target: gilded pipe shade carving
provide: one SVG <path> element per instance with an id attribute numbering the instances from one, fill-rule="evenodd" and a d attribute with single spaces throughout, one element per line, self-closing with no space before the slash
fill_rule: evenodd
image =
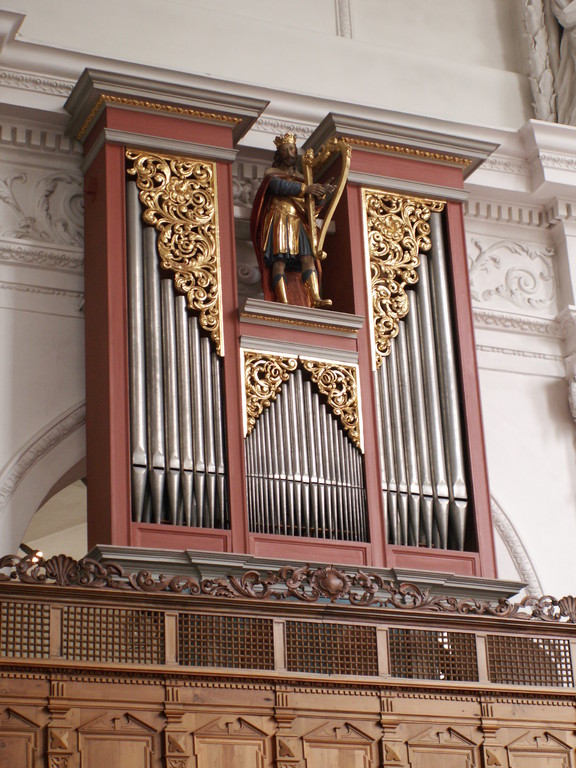
<path id="1" fill-rule="evenodd" d="M 355 366 L 314 360 L 300 357 L 288 357 L 244 350 L 244 371 L 246 420 L 245 435 L 250 434 L 262 412 L 274 401 L 283 383 L 287 381 L 290 373 L 296 369 L 299 363 L 307 372 L 320 393 L 325 396 L 330 409 L 340 420 L 352 443 L 362 450 L 360 422 L 359 393 L 357 370 Z"/>
<path id="2" fill-rule="evenodd" d="M 245 406 L 246 415 L 245 434 L 249 434 L 254 427 L 258 418 L 266 407 L 268 407 L 275 398 L 283 383 L 288 380 L 289 372 L 296 369 L 298 361 L 296 357 L 285 357 L 257 352 L 244 351 L 244 360 Z"/>
<path id="3" fill-rule="evenodd" d="M 223 355 L 220 264 L 217 207 L 216 170 L 214 163 L 190 158 L 165 156 L 128 150 L 125 157 L 135 162 L 127 172 L 135 177 L 141 202 L 144 207 L 143 219 L 145 223 L 154 226 L 158 233 L 158 249 L 162 268 L 173 271 L 176 288 L 186 295 L 188 307 L 198 313 L 200 326 L 210 334 L 219 355 Z"/>
<path id="4" fill-rule="evenodd" d="M 361 438 L 357 376 L 357 369 L 353 366 L 323 362 L 301 358 L 302 367 L 310 374 L 312 380 L 322 395 L 326 396 L 328 404 L 334 414 L 339 417 L 342 424 L 350 439 L 355 446 L 361 449 Z"/>
<path id="5" fill-rule="evenodd" d="M 431 248 L 429 219 L 432 212 L 442 211 L 446 203 L 437 200 L 412 198 L 378 190 L 363 189 L 363 206 L 370 272 L 372 321 L 376 362 L 376 368 L 381 366 L 383 357 L 389 354 L 392 339 L 397 336 L 399 321 L 408 314 L 409 303 L 406 286 L 414 285 L 418 281 L 417 268 L 420 264 L 419 251 L 427 251 Z"/>

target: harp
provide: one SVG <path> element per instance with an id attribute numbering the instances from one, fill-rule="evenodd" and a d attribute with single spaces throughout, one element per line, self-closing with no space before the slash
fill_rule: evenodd
<path id="1" fill-rule="evenodd" d="M 318 203 L 312 194 L 307 195 L 306 200 L 307 213 L 314 259 L 323 260 L 327 257 L 323 249 L 324 241 L 335 210 L 344 190 L 350 165 L 351 149 L 346 140 L 333 137 L 324 144 L 315 156 L 313 148 L 306 151 L 302 160 L 303 173 L 306 186 L 316 182 L 327 183 L 324 181 L 331 173 L 330 184 L 337 173 L 337 178 L 333 191 Z M 319 227 L 317 222 L 321 215 L 322 222 Z"/>

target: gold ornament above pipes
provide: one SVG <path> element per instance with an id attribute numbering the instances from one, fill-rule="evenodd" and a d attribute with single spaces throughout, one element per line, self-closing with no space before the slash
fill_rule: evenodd
<path id="1" fill-rule="evenodd" d="M 362 450 L 361 439 L 359 397 L 357 367 L 300 358 L 302 366 L 310 375 L 311 379 L 317 387 L 320 393 L 326 397 L 329 406 L 334 414 L 339 417 L 342 425 L 354 445 Z"/>
<path id="2" fill-rule="evenodd" d="M 357 366 L 311 359 L 302 357 L 274 355 L 269 353 L 244 350 L 245 420 L 244 435 L 250 434 L 263 411 L 274 401 L 282 385 L 299 364 L 307 372 L 321 395 L 325 397 L 329 408 L 338 418 L 353 444 L 362 451 L 360 419 L 359 391 Z"/>
<path id="3" fill-rule="evenodd" d="M 216 172 L 215 164 L 204 160 L 139 152 L 128 150 L 125 156 L 134 163 L 127 173 L 135 176 L 141 202 L 144 208 L 143 221 L 155 227 L 158 233 L 158 250 L 162 268 L 173 271 L 176 288 L 187 296 L 188 307 L 198 313 L 200 326 L 210 334 L 219 355 L 223 355 L 220 261 L 217 207 Z"/>
<path id="4" fill-rule="evenodd" d="M 414 198 L 374 189 L 363 189 L 363 207 L 370 273 L 372 322 L 376 363 L 377 369 L 381 366 L 383 358 L 389 354 L 391 342 L 398 334 L 399 321 L 408 314 L 409 302 L 406 287 L 418 282 L 417 269 L 420 263 L 419 253 L 431 249 L 429 218 L 432 212 L 441 212 L 446 204 L 440 200 Z"/>
<path id="5" fill-rule="evenodd" d="M 286 357 L 251 351 L 243 351 L 244 367 L 245 411 L 245 419 L 244 432 L 245 436 L 250 434 L 262 412 L 275 400 L 283 382 L 288 380 L 289 372 L 296 369 L 298 362 L 296 357 Z"/>

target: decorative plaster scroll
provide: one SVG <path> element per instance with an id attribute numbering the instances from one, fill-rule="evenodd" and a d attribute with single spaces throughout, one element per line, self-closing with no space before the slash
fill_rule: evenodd
<path id="1" fill-rule="evenodd" d="M 523 308 L 555 310 L 556 298 L 557 293 L 553 268 L 553 249 L 544 247 L 532 247 L 525 243 L 519 243 L 507 240 L 501 240 L 487 244 L 476 238 L 471 238 L 469 245 L 477 251 L 474 255 L 469 246 L 469 271 L 472 301 L 479 303 L 489 303 L 498 300 Z"/>
<path id="2" fill-rule="evenodd" d="M 165 156 L 128 150 L 125 157 L 135 162 L 127 172 L 136 177 L 140 200 L 144 207 L 143 219 L 145 223 L 154 226 L 158 232 L 158 249 L 162 267 L 174 273 L 176 288 L 186 295 L 188 307 L 199 313 L 199 324 L 212 336 L 218 355 L 223 355 L 220 263 L 216 179 L 216 169 L 214 163 L 190 158 Z"/>
<path id="3" fill-rule="evenodd" d="M 0 238 L 77 246 L 83 246 L 83 196 L 80 178 L 64 172 L 53 172 L 36 177 L 20 171 L 15 171 L 9 175 L 0 178 Z"/>
<path id="4" fill-rule="evenodd" d="M 203 578 L 179 574 L 171 576 L 151 574 L 148 570 L 127 574 L 119 563 L 111 562 L 103 563 L 87 557 L 80 560 L 62 554 L 49 558 L 9 555 L 0 557 L 0 581 L 6 585 L 17 583 L 90 589 L 108 589 L 149 594 L 171 593 L 196 598 L 207 597 L 226 600 L 232 598 L 260 602 L 293 600 L 301 604 L 326 603 L 349 605 L 364 609 L 371 608 L 404 611 L 410 615 L 431 612 L 435 615 L 485 616 L 500 619 L 532 620 L 555 624 L 576 624 L 576 596 L 566 596 L 559 599 L 546 595 L 541 597 L 527 596 L 517 603 L 503 598 L 491 600 L 433 594 L 430 590 L 422 590 L 414 584 L 393 582 L 379 573 L 347 568 L 342 570 L 333 566 L 287 565 L 275 571 L 261 573 L 257 570 L 247 570 L 240 576 L 231 575 Z"/>
<path id="5" fill-rule="evenodd" d="M 513 525 L 498 502 L 492 496 L 491 501 L 491 510 L 494 527 L 500 536 L 521 578 L 526 584 L 526 588 L 529 594 L 534 595 L 538 595 L 543 593 L 543 589 L 529 556 L 525 549 L 521 540 Z"/>
<path id="6" fill-rule="evenodd" d="M 354 445 L 361 449 L 361 435 L 359 413 L 357 371 L 356 367 L 323 362 L 301 358 L 302 367 L 310 374 L 312 380 L 322 395 L 326 396 L 329 406 L 334 414 L 339 417 L 343 427 Z"/>
<path id="7" fill-rule="evenodd" d="M 283 382 L 288 380 L 289 372 L 296 369 L 298 362 L 296 357 L 284 357 L 277 355 L 269 355 L 259 352 L 244 351 L 245 417 L 245 435 L 250 434 L 262 412 L 275 400 Z"/>
<path id="8" fill-rule="evenodd" d="M 313 128 L 309 125 L 299 123 L 295 123 L 273 118 L 265 117 L 260 116 L 252 129 L 254 130 L 273 135 L 282 135 L 286 133 L 293 133 L 298 139 L 305 140 L 312 134 Z"/>
<path id="9" fill-rule="evenodd" d="M 62 247 L 44 247 L 25 243 L 4 241 L 0 243 L 0 263 L 21 266 L 41 268 L 56 271 L 82 273 L 84 261 L 82 250 L 66 250 Z"/>
<path id="10" fill-rule="evenodd" d="M 256 265 L 243 262 L 237 264 L 237 275 L 239 282 L 240 282 L 246 285 L 254 285 L 260 282 L 261 277 L 259 269 Z"/>
<path id="11" fill-rule="evenodd" d="M 513 157 L 501 156 L 494 154 L 487 158 L 482 164 L 482 170 L 486 170 L 517 175 L 530 175 L 530 170 L 529 164 L 524 160 Z"/>
<path id="12" fill-rule="evenodd" d="M 255 194 L 252 182 L 241 180 L 234 177 L 233 180 L 233 201 L 235 206 L 245 207 L 247 208 L 251 206 Z"/>
<path id="13" fill-rule="evenodd" d="M 42 430 L 35 434 L 5 467 L 0 476 L 0 507 L 4 507 L 8 503 L 26 474 L 55 447 L 78 429 L 84 425 L 86 416 L 84 403 L 76 405 L 59 416 Z"/>
<path id="14" fill-rule="evenodd" d="M 391 342 L 398 334 L 399 321 L 407 315 L 409 307 L 408 297 L 405 289 L 407 285 L 414 285 L 418 279 L 416 270 L 420 263 L 419 252 L 429 250 L 431 246 L 429 219 L 432 211 L 442 211 L 445 205 L 443 201 L 413 198 L 373 189 L 363 189 L 364 222 L 367 241 L 371 286 L 372 323 L 377 367 L 381 366 L 383 357 L 389 354 Z"/>
<path id="15" fill-rule="evenodd" d="M 524 33 L 527 38 L 529 54 L 528 58 L 529 68 L 529 79 L 532 91 L 535 118 L 547 121 L 556 121 L 556 96 L 554 86 L 554 77 L 551 64 L 545 5 L 542 0 L 525 0 L 523 21 Z"/>
<path id="16" fill-rule="evenodd" d="M 473 313 L 475 328 L 497 329 L 521 333 L 529 335 L 556 338 L 563 338 L 564 334 L 561 323 L 555 320 L 501 312 L 486 309 L 474 308 Z"/>
<path id="17" fill-rule="evenodd" d="M 3 68 L 0 71 L 0 86 L 4 86 L 21 90 L 34 91 L 40 93 L 67 97 L 71 92 L 74 84 L 72 81 L 35 75 L 21 71 Z"/>
<path id="18" fill-rule="evenodd" d="M 352 38 L 352 28 L 351 15 L 350 0 L 335 0 L 336 9 L 336 15 L 337 35 L 343 37 L 348 38 Z"/>
<path id="19" fill-rule="evenodd" d="M 557 121 L 569 125 L 576 125 L 576 21 L 574 17 L 574 8 L 572 0 L 544 0 L 547 14 L 549 50 L 554 74 L 554 83 L 556 95 L 556 103 Z"/>
<path id="20" fill-rule="evenodd" d="M 552 153 L 539 152 L 538 157 L 536 162 L 543 167 L 572 172 L 576 172 L 576 159 L 573 155 L 569 155 L 557 153 L 552 154 Z"/>

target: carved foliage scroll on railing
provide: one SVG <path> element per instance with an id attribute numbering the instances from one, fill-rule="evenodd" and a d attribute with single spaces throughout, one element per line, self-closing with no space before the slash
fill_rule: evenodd
<path id="1" fill-rule="evenodd" d="M 441 201 L 408 197 L 379 190 L 363 189 L 363 200 L 371 285 L 371 300 L 376 366 L 380 367 L 383 357 L 389 354 L 392 339 L 397 336 L 399 321 L 408 314 L 409 303 L 406 287 L 415 284 L 418 279 L 416 268 L 420 265 L 419 253 L 431 249 L 429 220 L 431 212 L 442 211 L 445 204 Z"/>
<path id="2" fill-rule="evenodd" d="M 143 219 L 145 223 L 154 226 L 158 233 L 158 249 L 162 267 L 174 273 L 175 287 L 187 296 L 188 307 L 198 313 L 200 326 L 211 335 L 219 355 L 223 355 L 220 264 L 217 208 L 216 171 L 214 163 L 190 158 L 165 156 L 128 150 L 125 156 L 134 163 L 127 173 L 135 176 L 141 202 L 144 208 Z"/>
<path id="3" fill-rule="evenodd" d="M 357 370 L 355 366 L 316 360 L 295 356 L 291 357 L 244 350 L 245 416 L 245 435 L 250 434 L 262 412 L 274 401 L 283 383 L 287 381 L 290 373 L 295 370 L 299 362 L 308 373 L 321 395 L 325 396 L 329 407 L 340 420 L 344 429 L 355 446 L 361 449 L 360 415 Z"/>
<path id="4" fill-rule="evenodd" d="M 289 372 L 295 370 L 297 366 L 297 358 L 249 351 L 243 352 L 244 360 L 245 412 L 245 435 L 249 434 L 254 427 L 258 418 L 266 407 L 270 406 L 271 402 L 275 400 L 282 383 L 288 380 Z"/>
<path id="5" fill-rule="evenodd" d="M 147 571 L 127 574 L 118 563 L 102 563 L 86 557 L 78 561 L 66 555 L 60 555 L 45 559 L 39 556 L 24 556 L 8 555 L 0 558 L 0 584 L 15 583 L 65 587 L 110 589 L 150 594 L 168 593 L 201 597 L 246 599 L 251 601 L 294 600 L 304 603 L 326 602 L 346 604 L 362 608 L 368 607 L 416 612 L 422 611 L 446 614 L 539 620 L 544 622 L 576 624 L 576 596 L 566 596 L 559 599 L 549 596 L 536 597 L 528 596 L 516 603 L 503 598 L 496 600 L 483 600 L 431 594 L 413 584 L 392 582 L 377 573 L 331 566 L 289 565 L 264 573 L 254 570 L 245 571 L 241 574 L 207 578 L 179 575 L 155 575 Z"/>

